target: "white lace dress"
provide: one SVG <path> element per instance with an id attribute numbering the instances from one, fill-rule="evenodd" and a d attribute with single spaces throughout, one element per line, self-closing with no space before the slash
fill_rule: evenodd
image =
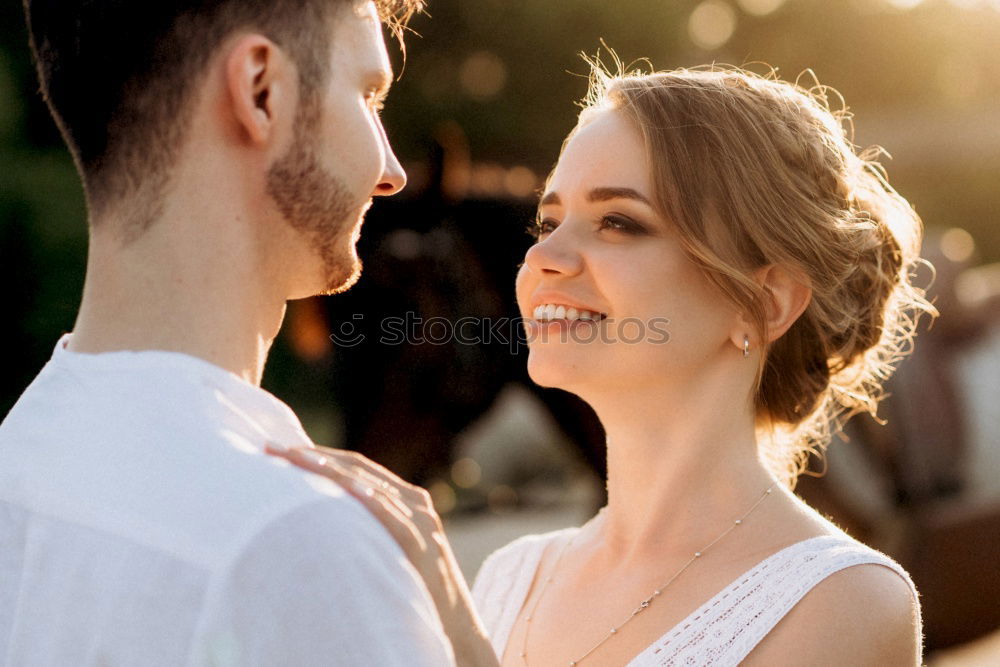
<path id="1" fill-rule="evenodd" d="M 664 634 L 629 663 L 630 667 L 678 665 L 737 665 L 805 594 L 830 574 L 854 565 L 879 564 L 896 571 L 910 586 L 915 600 L 920 599 L 908 573 L 891 558 L 843 534 L 815 537 L 793 544 L 758 563 Z M 473 596 L 498 656 L 502 657 L 514 622 L 524 603 L 544 550 L 554 540 L 568 537 L 573 528 L 546 534 L 523 537 L 493 553 L 482 566 L 473 587 Z"/>

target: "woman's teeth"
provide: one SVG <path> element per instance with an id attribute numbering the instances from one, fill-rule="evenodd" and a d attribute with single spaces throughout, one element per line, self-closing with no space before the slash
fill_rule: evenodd
<path id="1" fill-rule="evenodd" d="M 533 314 L 535 320 L 543 321 L 562 320 L 576 320 L 597 321 L 605 317 L 600 313 L 587 310 L 579 310 L 575 308 L 557 304 L 544 304 L 536 307 Z"/>

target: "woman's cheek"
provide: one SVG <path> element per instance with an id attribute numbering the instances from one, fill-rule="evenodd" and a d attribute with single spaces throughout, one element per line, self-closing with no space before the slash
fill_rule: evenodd
<path id="1" fill-rule="evenodd" d="M 515 286 L 515 291 L 518 304 L 522 312 L 525 312 L 530 305 L 528 301 L 530 296 L 531 284 L 532 278 L 531 271 L 526 264 L 522 264 L 519 269 L 516 277 Z"/>

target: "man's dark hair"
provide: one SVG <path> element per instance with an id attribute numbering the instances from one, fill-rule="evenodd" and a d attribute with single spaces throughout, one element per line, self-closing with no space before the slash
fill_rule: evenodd
<path id="1" fill-rule="evenodd" d="M 355 0 L 23 0 L 32 48 L 36 61 L 42 93 L 70 149 L 82 178 L 92 220 L 127 200 L 132 206 L 125 212 L 131 238 L 141 233 L 157 215 L 172 165 L 183 140 L 195 94 L 208 61 L 224 39 L 238 29 L 257 30 L 281 46 L 297 64 L 303 105 L 311 100 L 329 75 L 330 29 L 336 12 L 363 1 Z M 398 36 L 409 17 L 422 8 L 422 0 L 375 0 L 382 18 Z"/>

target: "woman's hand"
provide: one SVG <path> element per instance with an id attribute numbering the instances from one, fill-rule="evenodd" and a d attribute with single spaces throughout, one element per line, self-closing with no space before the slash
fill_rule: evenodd
<path id="1" fill-rule="evenodd" d="M 279 449 L 268 446 L 265 450 L 268 454 L 279 456 L 300 467 L 328 478 L 337 483 L 358 500 L 375 516 L 397 542 L 423 579 L 430 593 L 454 650 L 458 665 L 473 667 L 494 667 L 498 661 L 472 604 L 468 586 L 460 571 L 428 492 L 423 488 L 408 483 L 385 468 L 354 452 L 323 447 Z"/>

